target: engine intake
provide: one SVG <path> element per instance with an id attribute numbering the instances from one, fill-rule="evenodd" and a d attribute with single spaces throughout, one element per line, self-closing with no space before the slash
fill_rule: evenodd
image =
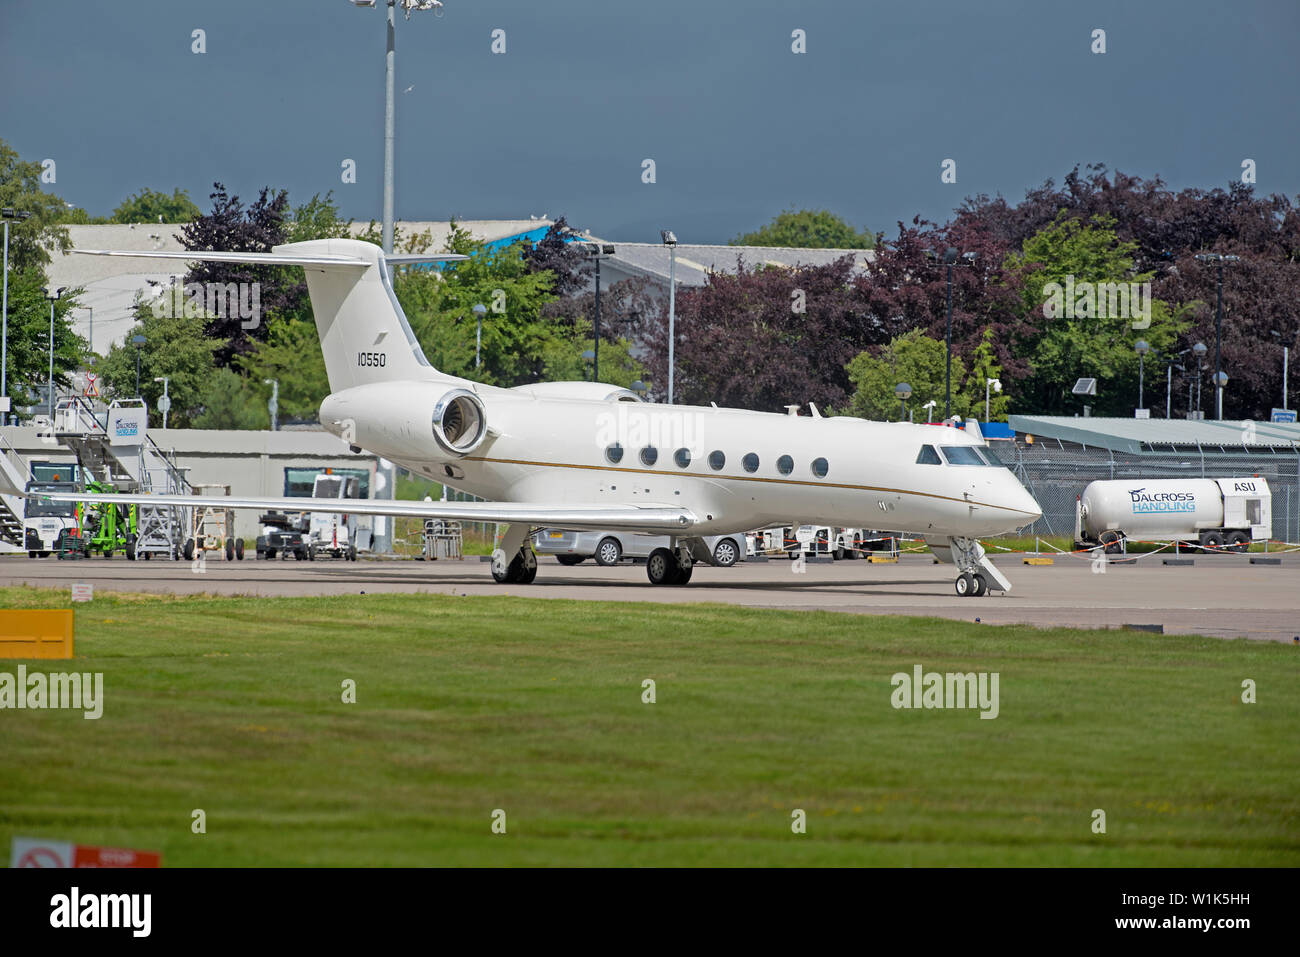
<path id="1" fill-rule="evenodd" d="M 435 440 L 446 453 L 459 457 L 466 455 L 473 451 L 481 444 L 487 433 L 485 408 L 477 395 L 467 389 L 453 389 L 445 394 L 435 406 L 432 417 L 432 429 Z"/>

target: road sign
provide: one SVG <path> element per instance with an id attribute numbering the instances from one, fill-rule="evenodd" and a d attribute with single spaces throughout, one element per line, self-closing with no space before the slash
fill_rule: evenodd
<path id="1" fill-rule="evenodd" d="M 171 406 L 170 397 L 167 395 L 163 395 L 158 401 L 156 406 L 159 412 L 165 413 L 169 411 Z"/>
<path id="2" fill-rule="evenodd" d="M 1297 411 L 1295 410 L 1273 408 L 1270 421 L 1273 423 L 1295 423 L 1297 420 Z"/>
<path id="3" fill-rule="evenodd" d="M 74 583 L 71 588 L 71 600 L 75 602 L 93 601 L 93 583 Z"/>
<path id="4" fill-rule="evenodd" d="M 1135 409 L 1135 419 L 1150 419 L 1150 410 L 1145 408 Z"/>
<path id="5" fill-rule="evenodd" d="M 10 866 L 14 868 L 44 867 L 49 868 L 104 868 L 161 867 L 161 855 L 157 852 L 81 845 L 60 841 L 14 837 L 12 841 Z"/>

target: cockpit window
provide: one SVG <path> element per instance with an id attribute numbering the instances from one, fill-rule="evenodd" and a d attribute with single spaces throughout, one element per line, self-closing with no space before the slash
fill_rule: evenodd
<path id="1" fill-rule="evenodd" d="M 964 466 L 968 465 L 981 466 L 988 464 L 981 457 L 974 446 L 943 446 L 942 449 L 944 456 L 949 464 Z"/>
<path id="2" fill-rule="evenodd" d="M 917 464 L 943 464 L 933 445 L 924 445 L 921 449 L 916 461 Z"/>

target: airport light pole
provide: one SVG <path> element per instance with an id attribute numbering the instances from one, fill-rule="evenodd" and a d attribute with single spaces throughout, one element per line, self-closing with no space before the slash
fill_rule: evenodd
<path id="1" fill-rule="evenodd" d="M 1270 335 L 1277 339 L 1283 350 L 1282 379 L 1282 411 L 1288 411 L 1289 346 L 1283 342 L 1281 333 L 1276 330 L 1270 330 Z"/>
<path id="2" fill-rule="evenodd" d="M 593 350 L 586 350 L 581 354 L 581 358 L 588 364 L 593 364 L 595 360 L 595 354 Z M 592 381 L 596 381 L 593 373 Z"/>
<path id="3" fill-rule="evenodd" d="M 132 345 L 135 347 L 136 357 L 136 396 L 140 397 L 140 357 L 141 351 L 147 340 L 145 336 L 138 334 L 131 338 Z"/>
<path id="4" fill-rule="evenodd" d="M 472 308 L 477 320 L 475 369 L 479 369 L 481 365 L 481 338 L 483 319 L 487 311 L 485 305 L 479 303 Z"/>
<path id="5" fill-rule="evenodd" d="M 1139 359 L 1139 398 L 1138 409 L 1144 408 L 1144 357 L 1150 350 L 1150 345 L 1144 340 L 1140 340 L 1134 345 Z"/>
<path id="6" fill-rule="evenodd" d="M 1201 414 L 1202 402 L 1201 378 L 1204 358 L 1208 350 L 1204 343 L 1198 342 L 1192 346 L 1192 352 L 1196 359 L 1197 365 L 1196 392 L 1196 411 Z"/>
<path id="7" fill-rule="evenodd" d="M 1002 385 L 999 378 L 986 378 L 986 411 L 985 424 L 989 422 L 991 417 L 990 408 L 990 388 L 1000 394 L 1002 391 Z"/>
<path id="8" fill-rule="evenodd" d="M 1216 407 L 1218 411 L 1218 420 L 1222 421 L 1222 413 L 1223 393 L 1230 378 L 1225 373 L 1221 371 L 1216 373 L 1213 379 L 1216 389 Z"/>
<path id="9" fill-rule="evenodd" d="M 1221 341 L 1223 270 L 1225 263 L 1235 263 L 1239 261 L 1239 256 L 1214 253 L 1205 253 L 1194 256 L 1200 262 L 1214 262 L 1218 263 L 1217 282 L 1215 369 L 1215 375 L 1213 380 L 1217 383 L 1222 372 L 1221 361 Z M 1222 389 L 1218 390 L 1218 403 L 1216 407 L 1216 420 L 1222 420 Z"/>
<path id="10" fill-rule="evenodd" d="M 900 421 L 906 421 L 906 399 L 912 395 L 912 387 L 907 383 L 903 382 L 896 385 L 894 392 L 901 402 L 901 410 Z"/>
<path id="11" fill-rule="evenodd" d="M 168 389 L 169 381 L 168 377 L 155 377 L 154 381 L 163 383 L 163 394 L 157 405 L 158 410 L 162 413 L 162 428 L 167 429 L 168 417 L 170 406 L 170 399 Z"/>
<path id="12" fill-rule="evenodd" d="M 3 242 L 3 331 L 0 335 L 0 397 L 7 398 L 7 301 L 9 230 L 11 221 L 24 221 L 31 216 L 31 212 L 4 207 L 0 212 L 0 216 L 3 220 L 4 237 Z M 7 411 L 3 417 L 7 418 Z"/>
<path id="13" fill-rule="evenodd" d="M 955 247 L 948 247 L 943 254 L 942 261 L 947 267 L 947 313 L 945 342 L 946 348 L 945 393 L 945 419 L 951 419 L 951 370 L 952 348 L 953 285 L 954 278 L 952 269 L 960 259 L 972 264 L 977 257 L 977 253 L 970 251 L 961 254 Z M 927 250 L 927 255 L 934 259 L 937 255 L 933 250 Z"/>
<path id="14" fill-rule="evenodd" d="M 661 230 L 661 240 L 669 248 L 670 258 L 669 322 L 668 337 L 668 404 L 673 404 L 674 396 L 675 302 L 675 258 L 677 239 L 674 233 L 670 230 Z"/>
<path id="15" fill-rule="evenodd" d="M 278 379 L 265 379 L 263 383 L 272 385 L 272 394 L 268 402 L 268 409 L 270 414 L 271 426 L 272 431 L 278 431 Z"/>
<path id="16" fill-rule="evenodd" d="M 931 424 L 933 420 L 933 410 L 937 404 L 937 400 L 931 400 L 923 405 L 927 412 L 927 424 Z"/>
<path id="17" fill-rule="evenodd" d="M 440 0 L 386 0 L 387 14 L 384 144 L 383 203 L 382 243 L 385 254 L 391 254 L 393 250 L 394 218 L 394 140 L 395 118 L 395 8 L 400 3 L 408 20 L 412 10 L 436 10 L 443 6 Z M 354 5 L 360 7 L 375 7 L 378 0 L 350 0 Z"/>
<path id="18" fill-rule="evenodd" d="M 53 378 L 54 360 L 54 340 L 55 304 L 62 296 L 67 287 L 60 287 L 56 289 L 48 289 L 46 297 L 50 302 L 49 351 L 48 384 L 49 391 L 48 404 L 49 416 L 52 424 L 54 416 L 54 382 Z"/>
<path id="19" fill-rule="evenodd" d="M 601 261 L 614 255 L 615 247 L 609 244 L 589 243 L 586 249 L 586 254 L 595 264 L 594 340 L 593 381 L 597 381 L 599 376 L 599 346 L 601 335 L 601 280 L 600 267 Z"/>

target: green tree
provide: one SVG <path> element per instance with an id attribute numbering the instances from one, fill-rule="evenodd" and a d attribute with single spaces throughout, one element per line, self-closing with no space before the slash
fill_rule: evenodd
<path id="1" fill-rule="evenodd" d="M 846 414 L 868 419 L 885 421 L 898 420 L 902 405 L 894 392 L 897 384 L 906 383 L 912 387 L 912 394 L 906 402 L 915 420 L 924 421 L 923 404 L 932 400 L 937 402 L 934 412 L 935 420 L 943 417 L 945 398 L 945 344 L 914 329 L 894 339 L 876 355 L 868 351 L 858 354 L 846 367 L 854 391 Z M 965 369 L 961 357 L 955 354 L 952 360 L 953 412 L 964 417 L 972 412 L 971 390 L 963 388 Z M 980 415 L 983 409 L 983 393 L 981 384 L 979 398 Z"/>
<path id="2" fill-rule="evenodd" d="M 1099 216 L 1086 223 L 1060 214 L 1054 222 L 1023 242 L 1021 252 L 1010 254 L 1004 267 L 1020 291 L 1021 333 L 1017 336 L 1016 353 L 1030 358 L 1031 374 L 1018 384 L 1021 405 L 1045 414 L 1078 412 L 1078 401 L 1069 391 L 1078 378 L 1089 377 L 1099 379 L 1099 394 L 1091 403 L 1098 415 L 1129 415 L 1137 395 L 1138 358 L 1134 346 L 1145 339 L 1158 354 L 1170 350 L 1185 322 L 1191 304 L 1174 310 L 1167 302 L 1149 297 L 1149 283 L 1155 272 L 1136 272 L 1137 243 L 1118 240 L 1113 217 Z M 1112 302 L 1108 294 L 1096 294 L 1100 283 L 1147 291 L 1144 304 Z M 1140 315 L 1149 304 L 1149 315 Z"/>
<path id="3" fill-rule="evenodd" d="M 204 335 L 205 320 L 203 316 L 185 315 L 185 310 L 162 310 L 141 304 L 136 307 L 137 322 L 120 343 L 112 348 L 99 365 L 104 382 L 116 396 L 136 396 L 136 350 L 131 341 L 135 335 L 144 335 L 147 343 L 139 350 L 140 370 L 140 392 L 150 408 L 150 425 L 161 426 L 161 414 L 157 410 L 157 402 L 162 393 L 162 384 L 154 381 L 155 377 L 167 377 L 171 406 L 168 423 L 170 427 L 189 427 L 202 409 L 203 397 L 215 370 L 213 341 Z M 180 313 L 167 316 L 168 311 Z"/>
<path id="4" fill-rule="evenodd" d="M 257 430 L 268 429 L 270 425 L 269 409 L 265 403 L 260 401 L 259 391 L 249 380 L 230 369 L 217 369 L 204 381 L 197 408 L 192 417 L 192 427 L 203 429 L 228 429 Z"/>
<path id="5" fill-rule="evenodd" d="M 10 269 L 8 291 L 8 350 L 7 384 L 10 395 L 32 399 L 37 388 L 47 383 L 50 357 L 51 304 L 47 297 L 46 276 L 40 267 L 30 266 L 20 270 Z M 54 370 L 56 383 L 68 384 L 68 374 L 79 367 L 87 352 L 87 342 L 73 332 L 70 323 L 80 289 L 72 289 L 54 303 Z"/>
<path id="6" fill-rule="evenodd" d="M 201 215 L 201 211 L 186 191 L 177 187 L 171 195 L 146 188 L 130 196 L 115 208 L 111 216 L 111 222 L 124 224 L 137 223 L 162 223 L 175 224 L 186 223 Z"/>
<path id="7" fill-rule="evenodd" d="M 441 371 L 505 387 L 539 380 L 546 370 L 545 345 L 556 337 L 555 325 L 541 318 L 542 306 L 556 298 L 553 289 L 554 275 L 547 270 L 532 272 L 523 257 L 524 243 L 515 243 L 503 248 L 490 248 L 453 223 L 446 250 L 471 256 L 468 260 L 447 264 L 441 271 L 407 268 L 395 280 L 395 292 L 429 361 Z M 474 363 L 477 319 L 472 307 L 481 303 L 487 310 L 482 323 L 482 368 L 475 370 Z"/>
<path id="8" fill-rule="evenodd" d="M 875 237 L 869 232 L 860 232 L 839 217 L 827 210 L 791 210 L 778 214 L 772 222 L 756 231 L 741 235 L 731 241 L 731 245 L 808 248 L 829 248 L 866 249 L 875 247 Z"/>
<path id="9" fill-rule="evenodd" d="M 41 183 L 42 166 L 37 162 L 23 162 L 15 151 L 0 139 L 0 206 L 30 213 L 30 218 L 10 223 L 9 266 L 15 270 L 45 266 L 51 261 L 50 250 L 65 251 L 72 247 L 67 227 L 62 224 L 68 209 L 67 204 L 57 196 L 44 190 Z"/>
<path id="10" fill-rule="evenodd" d="M 988 379 L 1002 380 L 1002 368 L 996 360 L 993 329 L 986 329 L 981 342 L 974 351 L 971 357 L 972 368 L 962 383 L 963 404 L 975 418 L 985 422 L 985 402 L 986 388 L 989 398 L 988 421 L 1000 421 L 1006 418 L 1010 400 L 1008 394 L 995 392 L 988 388 Z M 1005 389 L 1012 383 L 1002 382 Z"/>
<path id="11" fill-rule="evenodd" d="M 279 380 L 278 407 L 282 418 L 316 420 L 321 401 L 329 394 L 328 381 L 316 326 L 311 319 L 288 319 L 276 317 L 270 320 L 265 342 L 258 343 L 248 355 L 238 358 L 236 364 L 248 376 L 249 388 L 265 400 L 269 398 L 271 388 L 265 385 L 265 379 Z"/>

